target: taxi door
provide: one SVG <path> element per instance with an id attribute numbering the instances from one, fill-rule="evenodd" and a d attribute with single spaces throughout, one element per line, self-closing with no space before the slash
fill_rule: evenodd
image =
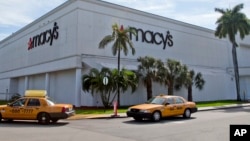
<path id="1" fill-rule="evenodd" d="M 165 108 L 164 106 L 164 111 L 162 113 L 163 118 L 164 117 L 173 116 L 175 113 L 174 99 L 172 98 L 167 98 L 166 101 Z"/>
<path id="2" fill-rule="evenodd" d="M 37 117 L 37 115 L 39 111 L 41 106 L 40 107 L 40 102 L 39 98 L 30 98 L 27 100 L 27 104 L 24 108 L 22 112 L 25 117 L 25 119 L 36 119 Z"/>
<path id="3" fill-rule="evenodd" d="M 19 99 L 7 106 L 4 113 L 6 113 L 2 116 L 8 119 L 23 119 L 24 117 L 23 113 L 22 115 L 22 110 L 25 106 L 27 100 L 26 98 L 23 98 Z"/>
<path id="4" fill-rule="evenodd" d="M 182 99 L 178 97 L 173 98 L 175 99 L 175 114 L 178 115 L 182 115 L 184 112 L 185 108 L 184 105 L 185 107 L 184 103 L 183 99 Z"/>

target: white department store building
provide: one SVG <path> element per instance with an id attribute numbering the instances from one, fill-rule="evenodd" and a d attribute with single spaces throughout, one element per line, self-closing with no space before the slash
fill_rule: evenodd
<path id="1" fill-rule="evenodd" d="M 117 64 L 117 56 L 113 56 L 111 50 L 110 46 L 105 49 L 99 49 L 98 45 L 103 37 L 112 33 L 111 26 L 115 23 L 121 24 L 125 27 L 135 27 L 138 31 L 138 37 L 131 36 L 137 53 L 133 56 L 130 51 L 128 56 L 121 55 L 121 66 L 133 70 L 137 69 L 137 63 L 136 59 L 141 56 L 150 56 L 161 59 L 165 62 L 167 58 L 178 60 L 197 72 L 201 72 L 206 82 L 204 89 L 200 91 L 193 87 L 193 97 L 194 101 L 226 100 L 231 99 L 236 99 L 236 91 L 232 60 L 231 43 L 226 39 L 219 39 L 214 36 L 214 31 L 204 28 L 144 12 L 101 1 L 93 0 L 70 0 L 41 17 L 5 39 L 0 42 L 0 93 L 17 93 L 24 94 L 25 90 L 30 89 L 47 89 L 49 96 L 59 102 L 71 103 L 77 106 L 98 106 L 102 105 L 99 98 L 83 91 L 82 90 L 81 75 L 88 73 L 91 68 L 99 68 L 103 67 L 116 68 Z M 248 36 L 243 40 L 237 39 L 239 46 L 237 50 L 240 77 L 241 99 L 250 99 L 250 37 Z M 129 105 L 146 102 L 146 89 L 141 82 L 136 92 L 131 95 L 129 90 L 125 94 L 121 94 L 121 105 Z M 163 93 L 167 93 L 167 88 L 154 83 L 153 88 L 154 96 Z M 187 90 L 183 89 L 174 93 L 183 96 L 187 99 Z M 4 95 L 0 95 L 0 99 L 4 99 Z"/>

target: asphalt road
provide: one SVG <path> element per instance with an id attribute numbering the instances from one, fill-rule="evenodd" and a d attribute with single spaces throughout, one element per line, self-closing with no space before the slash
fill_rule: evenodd
<path id="1" fill-rule="evenodd" d="M 40 125 L 33 121 L 15 121 L 11 123 L 4 122 L 0 123 L 0 141 L 83 141 L 81 140 L 88 141 L 229 141 L 229 124 L 246 124 L 250 125 L 250 107 L 244 107 L 242 108 L 238 108 L 218 110 L 198 112 L 193 114 L 191 119 L 184 119 L 181 117 L 168 118 L 156 123 L 149 121 L 136 122 L 131 118 L 119 118 L 97 119 L 69 120 L 62 120 L 55 124 L 47 125 Z"/>

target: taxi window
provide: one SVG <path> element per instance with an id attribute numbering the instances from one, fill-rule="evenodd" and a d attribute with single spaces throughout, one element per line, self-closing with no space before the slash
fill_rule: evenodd
<path id="1" fill-rule="evenodd" d="M 181 98 L 177 97 L 176 100 L 176 104 L 183 104 L 184 102 Z"/>
<path id="2" fill-rule="evenodd" d="M 172 104 L 174 104 L 174 99 L 172 98 L 167 98 L 167 103 Z"/>
<path id="3" fill-rule="evenodd" d="M 27 102 L 27 106 L 40 106 L 40 102 L 39 99 L 29 99 L 28 104 Z"/>
<path id="4" fill-rule="evenodd" d="M 49 98 L 47 99 L 46 100 L 48 105 L 51 106 L 55 105 L 55 103 Z"/>
<path id="5" fill-rule="evenodd" d="M 22 99 L 20 99 L 11 104 L 11 106 L 24 106 L 26 101 L 26 99 L 24 98 Z"/>
<path id="6" fill-rule="evenodd" d="M 165 98 L 158 97 L 154 97 L 150 99 L 146 102 L 148 103 L 153 104 L 161 104 L 161 105 L 165 104 Z"/>

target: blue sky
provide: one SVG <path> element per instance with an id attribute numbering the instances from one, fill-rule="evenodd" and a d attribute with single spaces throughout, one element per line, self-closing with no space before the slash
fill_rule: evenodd
<path id="1" fill-rule="evenodd" d="M 128 7 L 142 11 L 154 14 L 173 19 L 188 23 L 199 26 L 214 30 L 216 26 L 215 22 L 220 15 L 220 14 L 215 12 L 213 8 L 230 8 L 240 3 L 244 3 L 244 9 L 242 10 L 250 19 L 250 5 L 249 0 L 102 0 L 104 1 Z M 7 37 L 46 13 L 68 0 L 0 0 L 0 40 L 1 40 Z"/>

